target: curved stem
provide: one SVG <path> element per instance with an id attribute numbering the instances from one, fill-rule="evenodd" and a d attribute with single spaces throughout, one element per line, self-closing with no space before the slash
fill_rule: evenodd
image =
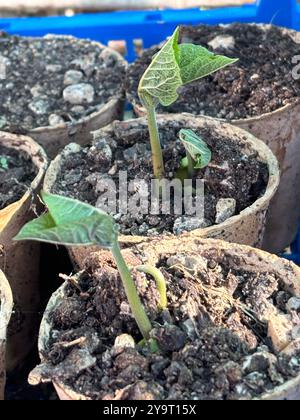
<path id="1" fill-rule="evenodd" d="M 146 341 L 150 338 L 150 332 L 152 328 L 150 321 L 146 313 L 137 291 L 136 286 L 132 278 L 131 274 L 123 257 L 119 246 L 117 241 L 112 248 L 112 252 L 120 274 L 124 287 L 126 295 L 134 317 L 143 336 Z"/>
<path id="2" fill-rule="evenodd" d="M 156 282 L 157 288 L 159 292 L 160 296 L 160 300 L 159 307 L 163 310 L 167 308 L 167 288 L 165 279 L 163 275 L 160 270 L 155 267 L 148 265 L 142 265 L 137 267 L 137 270 L 146 274 L 152 275 Z"/>

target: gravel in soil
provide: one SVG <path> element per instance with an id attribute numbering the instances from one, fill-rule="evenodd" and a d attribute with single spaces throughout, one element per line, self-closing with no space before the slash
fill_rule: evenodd
<path id="1" fill-rule="evenodd" d="M 158 262 L 157 267 L 161 269 L 167 281 L 168 299 L 168 309 L 162 312 L 157 311 L 158 296 L 153 280 L 133 270 L 134 278 L 139 292 L 153 325 L 151 335 L 159 343 L 159 352 L 153 353 L 137 344 L 141 338 L 129 308 L 118 273 L 108 252 L 100 256 L 94 254 L 86 264 L 86 270 L 77 277 L 76 288 L 71 282 L 67 285 L 65 297 L 51 314 L 52 332 L 45 354 L 48 376 L 69 386 L 77 392 L 93 399 L 146 400 L 158 399 L 169 400 L 231 400 L 256 398 L 300 374 L 300 354 L 299 349 L 290 354 L 275 352 L 268 334 L 268 315 L 274 311 L 290 320 L 294 329 L 300 326 L 300 307 L 291 309 L 287 302 L 294 298 L 284 289 L 282 280 L 271 272 L 256 272 L 230 269 L 230 255 L 220 260 L 219 253 L 201 256 L 192 254 L 167 255 Z M 126 258 L 133 266 L 139 263 L 139 258 L 131 255 Z"/>
<path id="2" fill-rule="evenodd" d="M 299 45 L 287 34 L 283 35 L 279 27 L 272 26 L 266 31 L 256 26 L 236 23 L 229 27 L 200 25 L 196 26 L 185 26 L 181 28 L 181 41 L 199 44 L 218 54 L 226 55 L 235 58 L 239 58 L 238 62 L 211 75 L 183 87 L 179 98 L 174 104 L 167 108 L 160 108 L 159 112 L 188 112 L 199 115 L 206 115 L 230 120 L 258 116 L 262 114 L 274 111 L 297 100 L 300 94 L 300 82 L 293 77 L 292 71 L 295 66 L 292 61 L 293 57 L 299 55 Z M 126 84 L 129 101 L 138 101 L 137 93 L 138 83 L 142 75 L 150 63 L 153 55 L 158 51 L 159 47 L 154 47 L 144 51 L 142 55 L 128 70 Z"/>
<path id="3" fill-rule="evenodd" d="M 208 167 L 197 172 L 194 181 L 203 179 L 205 192 L 204 209 L 204 217 L 199 217 L 174 214 L 174 197 L 171 193 L 171 208 L 167 214 L 163 214 L 162 203 L 160 201 L 160 215 L 149 212 L 150 195 L 153 174 L 147 125 L 130 121 L 126 123 L 115 123 L 110 134 L 99 132 L 91 147 L 81 148 L 73 143 L 64 150 L 69 152 L 63 154 L 62 164 L 51 192 L 81 200 L 110 212 L 119 224 L 121 232 L 125 234 L 154 236 L 163 233 L 179 233 L 209 226 L 224 221 L 221 216 L 228 217 L 238 214 L 264 194 L 268 180 L 267 166 L 259 161 L 256 154 L 246 155 L 236 147 L 234 139 L 230 139 L 218 132 L 206 127 L 197 132 L 207 143 L 212 151 L 212 160 Z M 167 179 L 175 178 L 182 159 L 186 153 L 178 138 L 179 129 L 188 127 L 176 121 L 171 121 L 166 124 L 160 124 L 160 129 Z M 107 196 L 114 190 L 107 181 L 114 181 L 118 192 L 120 184 L 122 192 L 128 187 L 129 211 L 125 214 L 120 213 L 119 208 L 111 210 L 107 205 Z M 136 184 L 121 186 L 124 176 L 119 180 L 119 171 L 127 171 L 128 182 L 136 179 Z M 141 202 L 130 208 L 130 202 L 134 202 L 137 192 L 147 202 L 145 207 Z"/>
<path id="4" fill-rule="evenodd" d="M 69 37 L 21 38 L 14 36 L 9 36 L 2 33 L 0 37 L 0 66 L 5 69 L 6 78 L 0 81 L 0 130 L 19 133 L 25 133 L 38 127 L 55 126 L 65 123 L 71 123 L 79 121 L 98 111 L 111 99 L 122 96 L 125 71 L 125 63 L 119 60 L 106 49 L 92 42 Z"/>
<path id="5" fill-rule="evenodd" d="M 33 164 L 31 158 L 25 152 L 0 146 L 0 209 L 4 208 L 10 204 L 20 199 L 29 188 L 37 173 L 37 169 Z"/>

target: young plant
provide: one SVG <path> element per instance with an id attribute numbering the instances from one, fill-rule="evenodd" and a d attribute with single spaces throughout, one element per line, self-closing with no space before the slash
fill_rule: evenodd
<path id="1" fill-rule="evenodd" d="M 51 194 L 45 192 L 41 192 L 42 198 L 48 209 L 47 213 L 30 222 L 25 225 L 14 239 L 17 240 L 35 240 L 50 243 L 71 246 L 85 246 L 98 245 L 103 248 L 111 250 L 122 280 L 126 295 L 134 317 L 145 341 L 149 340 L 152 327 L 139 296 L 133 279 L 130 271 L 122 255 L 118 242 L 118 227 L 113 218 L 104 212 L 92 206 L 73 199 Z M 139 266 L 138 270 L 150 274 L 155 278 L 161 298 L 160 307 L 166 308 L 166 285 L 163 277 L 159 270 L 153 267 L 152 270 L 147 266 Z"/>
<path id="2" fill-rule="evenodd" d="M 187 129 L 182 129 L 179 133 L 180 140 L 184 146 L 186 151 L 186 157 L 182 159 L 181 163 L 181 167 L 187 170 L 189 178 L 192 178 L 196 169 L 201 169 L 206 167 L 210 163 L 212 156 L 211 151 L 205 142 L 191 130 Z"/>
<path id="3" fill-rule="evenodd" d="M 141 78 L 138 89 L 138 94 L 147 114 L 152 156 L 154 176 L 159 179 L 164 178 L 164 165 L 159 133 L 156 118 L 156 109 L 159 104 L 163 106 L 169 106 L 175 102 L 179 97 L 178 90 L 182 86 L 209 75 L 224 67 L 234 63 L 238 60 L 219 55 L 216 55 L 205 48 L 198 45 L 182 43 L 178 45 L 179 33 L 179 28 L 177 28 L 171 37 L 157 54 L 153 58 L 151 63 Z"/>

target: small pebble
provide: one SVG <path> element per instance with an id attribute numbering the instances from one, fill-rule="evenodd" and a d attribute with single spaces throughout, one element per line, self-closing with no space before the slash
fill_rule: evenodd
<path id="1" fill-rule="evenodd" d="M 114 345 L 113 352 L 115 356 L 118 354 L 119 354 L 126 348 L 135 348 L 135 343 L 134 339 L 131 335 L 127 334 L 122 334 L 118 336 L 117 336 L 115 340 Z"/>
<path id="2" fill-rule="evenodd" d="M 43 99 L 37 99 L 33 101 L 28 105 L 28 106 L 31 111 L 38 115 L 46 114 L 48 111 L 50 106 L 47 100 Z"/>
<path id="3" fill-rule="evenodd" d="M 48 121 L 49 119 L 49 125 L 51 126 L 55 126 L 59 125 L 64 124 L 64 122 L 63 118 L 58 115 L 54 114 L 50 114 Z"/>
<path id="4" fill-rule="evenodd" d="M 209 42 L 208 43 L 209 46 L 214 50 L 222 48 L 223 49 L 233 49 L 235 46 L 235 40 L 233 36 L 227 35 L 218 35 Z"/>
<path id="5" fill-rule="evenodd" d="M 46 66 L 46 71 L 56 73 L 56 72 L 60 72 L 62 70 L 62 66 L 57 64 L 50 64 Z"/>
<path id="6" fill-rule="evenodd" d="M 93 86 L 89 84 L 82 83 L 80 84 L 70 85 L 64 89 L 63 94 L 64 100 L 75 105 L 79 104 L 88 103 L 92 103 L 94 99 L 94 94 L 95 94 Z"/>
<path id="7" fill-rule="evenodd" d="M 64 84 L 67 85 L 72 85 L 77 84 L 81 81 L 83 77 L 83 73 L 81 71 L 75 70 L 70 70 L 66 72 L 64 78 Z"/>
<path id="8" fill-rule="evenodd" d="M 236 200 L 232 198 L 221 198 L 218 202 L 216 208 L 216 218 L 215 220 L 216 224 L 220 224 L 224 222 L 231 217 L 235 215 L 236 207 Z"/>
<path id="9" fill-rule="evenodd" d="M 176 219 L 174 223 L 173 230 L 174 234 L 178 235 L 182 233 L 183 232 L 187 232 L 198 229 L 207 227 L 211 224 L 208 221 L 202 218 L 186 216 L 181 216 Z"/>
<path id="10" fill-rule="evenodd" d="M 300 310 L 300 298 L 295 297 L 291 297 L 293 298 L 290 298 L 286 305 L 287 312 L 296 311 Z"/>

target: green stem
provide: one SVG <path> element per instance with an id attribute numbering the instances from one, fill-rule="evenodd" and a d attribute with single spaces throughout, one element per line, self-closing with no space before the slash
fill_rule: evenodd
<path id="1" fill-rule="evenodd" d="M 160 299 L 159 306 L 161 310 L 163 310 L 167 308 L 167 288 L 165 279 L 163 275 L 160 270 L 155 267 L 148 265 L 142 265 L 137 267 L 137 270 L 146 274 L 150 275 L 155 279 L 157 287 L 158 290 L 160 295 Z"/>
<path id="2" fill-rule="evenodd" d="M 189 179 L 192 179 L 194 175 L 195 170 L 194 169 L 194 161 L 190 153 L 188 152 L 187 151 L 188 168 L 188 175 Z"/>
<path id="3" fill-rule="evenodd" d="M 146 107 L 147 114 L 148 124 L 150 139 L 152 154 L 153 170 L 155 178 L 160 179 L 164 179 L 164 166 L 163 157 L 160 140 L 157 122 L 156 118 L 155 105 L 151 106 Z"/>
<path id="4" fill-rule="evenodd" d="M 143 336 L 145 340 L 149 340 L 150 336 L 150 332 L 152 328 L 150 321 L 146 313 L 139 296 L 134 282 L 132 278 L 131 274 L 122 255 L 120 248 L 117 241 L 112 248 L 112 252 L 120 274 L 128 301 L 132 311 L 134 317 Z"/>

